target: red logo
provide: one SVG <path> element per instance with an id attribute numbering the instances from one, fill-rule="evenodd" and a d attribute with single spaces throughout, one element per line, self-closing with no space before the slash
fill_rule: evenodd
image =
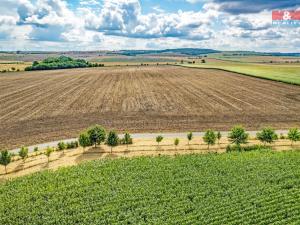
<path id="1" fill-rule="evenodd" d="M 290 21 L 291 20 L 300 20 L 300 12 L 299 10 L 295 11 L 297 10 L 275 10 L 277 11 L 272 11 L 272 19 L 273 21 L 276 20 Z"/>

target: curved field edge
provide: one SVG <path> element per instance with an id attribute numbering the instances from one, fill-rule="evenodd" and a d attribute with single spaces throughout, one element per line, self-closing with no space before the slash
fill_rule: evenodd
<path id="1" fill-rule="evenodd" d="M 300 80 L 298 81 L 292 81 L 287 78 L 282 79 L 278 79 L 270 77 L 264 75 L 260 75 L 251 73 L 240 72 L 240 71 L 233 69 L 235 68 L 230 69 L 220 68 L 223 66 L 217 67 L 211 66 L 211 67 L 192 65 L 176 65 L 174 66 L 179 66 L 187 68 L 204 69 L 212 70 L 216 70 L 228 72 L 235 73 L 241 75 L 253 77 L 261 79 L 274 81 L 288 84 L 300 86 Z M 299 70 L 299 77 L 300 75 L 300 68 Z M 250 64 L 252 63 L 247 63 Z"/>
<path id="2" fill-rule="evenodd" d="M 300 181 L 300 151 L 278 152 L 263 151 L 256 152 L 197 155 L 183 155 L 172 157 L 142 157 L 129 159 L 103 160 L 88 162 L 77 166 L 59 169 L 58 171 L 49 171 L 37 173 L 26 177 L 18 178 L 0 185 L 0 196 L 6 204 L 0 204 L 0 224 L 142 224 L 195 224 L 200 222 L 204 224 L 279 224 L 298 223 L 300 219 Z"/>

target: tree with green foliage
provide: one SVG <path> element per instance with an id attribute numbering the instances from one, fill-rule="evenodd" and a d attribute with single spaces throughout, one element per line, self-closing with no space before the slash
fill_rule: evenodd
<path id="1" fill-rule="evenodd" d="M 239 149 L 241 144 L 246 144 L 249 137 L 249 135 L 242 126 L 236 126 L 232 128 L 230 134 L 229 132 L 228 138 L 231 143 L 236 144 Z"/>
<path id="2" fill-rule="evenodd" d="M 19 151 L 19 155 L 23 161 L 24 163 L 25 161 L 28 156 L 28 148 L 24 146 L 23 145 Z"/>
<path id="3" fill-rule="evenodd" d="M 0 164 L 4 166 L 5 168 L 5 172 L 7 175 L 7 166 L 11 161 L 11 153 L 10 153 L 6 150 L 2 151 L 1 150 L 0 157 Z"/>
<path id="4" fill-rule="evenodd" d="M 106 132 L 104 128 L 99 125 L 96 125 L 89 128 L 88 127 L 87 133 L 89 136 L 90 141 L 91 145 L 95 145 L 95 148 L 97 144 L 99 145 L 103 142 L 105 141 L 106 137 Z"/>
<path id="5" fill-rule="evenodd" d="M 289 136 L 287 136 L 290 141 L 291 141 L 291 145 L 293 146 L 293 143 L 299 141 L 300 141 L 300 132 L 298 128 L 291 128 L 290 130 L 289 128 L 288 135 Z"/>
<path id="6" fill-rule="evenodd" d="M 53 148 L 52 148 L 48 146 L 46 149 L 45 154 L 47 156 L 48 162 L 49 164 L 50 158 L 50 157 L 53 151 L 54 151 Z"/>
<path id="7" fill-rule="evenodd" d="M 216 141 L 217 138 L 215 133 L 214 131 L 209 129 L 209 130 L 206 131 L 203 137 L 204 142 L 208 145 L 208 151 L 210 146 L 210 145 L 214 145 Z"/>
<path id="8" fill-rule="evenodd" d="M 74 59 L 70 57 L 64 56 L 60 56 L 58 57 L 49 57 L 45 59 L 40 62 L 36 61 L 33 62 L 32 66 L 27 67 L 26 66 L 25 71 L 39 70 L 46 70 L 61 69 L 76 68 L 95 67 L 100 67 L 104 66 L 104 64 L 92 63 L 85 61 L 87 60 L 81 59 Z"/>
<path id="9" fill-rule="evenodd" d="M 163 136 L 159 135 L 156 137 L 156 142 L 158 143 L 158 147 L 160 143 L 163 139 Z"/>
<path id="10" fill-rule="evenodd" d="M 220 130 L 219 132 L 218 130 L 217 135 L 218 145 L 220 145 L 220 140 L 222 137 Z"/>
<path id="11" fill-rule="evenodd" d="M 131 144 L 132 144 L 132 139 L 129 133 L 127 131 L 124 136 L 124 144 L 126 144 L 126 147 L 128 151 L 128 145 Z"/>
<path id="12" fill-rule="evenodd" d="M 175 150 L 176 150 L 178 145 L 179 145 L 180 140 L 177 138 L 175 138 L 174 142 Z"/>
<path id="13" fill-rule="evenodd" d="M 189 146 L 190 144 L 190 142 L 193 138 L 193 134 L 194 133 L 190 132 L 187 134 L 188 144 Z"/>
<path id="14" fill-rule="evenodd" d="M 87 146 L 88 147 L 92 145 L 90 139 L 90 138 L 87 132 L 83 132 L 81 133 L 80 134 L 78 139 L 79 143 L 79 144 L 82 148 L 83 146 L 83 152 Z"/>
<path id="15" fill-rule="evenodd" d="M 275 129 L 269 128 L 263 128 L 262 131 L 257 133 L 256 136 L 258 140 L 260 140 L 265 146 L 268 142 L 270 144 L 274 142 L 274 141 L 278 139 L 278 137 L 274 130 Z"/>
<path id="16" fill-rule="evenodd" d="M 110 131 L 107 138 L 107 145 L 111 147 L 111 154 L 112 152 L 112 148 L 118 145 L 119 141 L 118 134 L 114 131 Z"/>

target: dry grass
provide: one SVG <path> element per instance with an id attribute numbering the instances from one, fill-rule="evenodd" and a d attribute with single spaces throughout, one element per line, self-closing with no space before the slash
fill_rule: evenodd
<path id="1" fill-rule="evenodd" d="M 13 71 L 18 71 L 16 70 L 24 71 L 24 69 L 30 65 L 31 65 L 31 63 L 17 62 L 10 62 L 0 61 L 0 72 L 4 70 L 12 72 Z M 12 69 L 15 68 L 15 70 Z"/>
<path id="2" fill-rule="evenodd" d="M 127 130 L 131 132 L 190 131 L 202 131 L 209 128 L 220 130 L 229 130 L 234 124 L 244 124 L 247 129 L 255 130 L 265 126 L 271 126 L 282 129 L 300 125 L 300 87 L 220 71 L 201 69 L 195 69 L 167 66 L 151 66 L 147 67 L 132 67 L 98 68 L 12 73 L 0 76 L 0 148 L 9 148 L 63 139 L 77 136 L 80 131 L 95 123 L 101 124 L 107 128 L 122 131 Z"/>

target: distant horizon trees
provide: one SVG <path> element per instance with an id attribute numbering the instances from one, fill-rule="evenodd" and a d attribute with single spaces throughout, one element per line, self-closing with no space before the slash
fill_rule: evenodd
<path id="1" fill-rule="evenodd" d="M 25 68 L 25 71 L 44 70 L 66 69 L 72 68 L 76 68 L 95 67 L 103 67 L 104 65 L 105 64 L 91 63 L 83 59 L 74 59 L 70 57 L 64 56 L 60 56 L 58 57 L 50 57 L 45 59 L 40 62 L 36 61 L 33 62 L 31 66 Z"/>

